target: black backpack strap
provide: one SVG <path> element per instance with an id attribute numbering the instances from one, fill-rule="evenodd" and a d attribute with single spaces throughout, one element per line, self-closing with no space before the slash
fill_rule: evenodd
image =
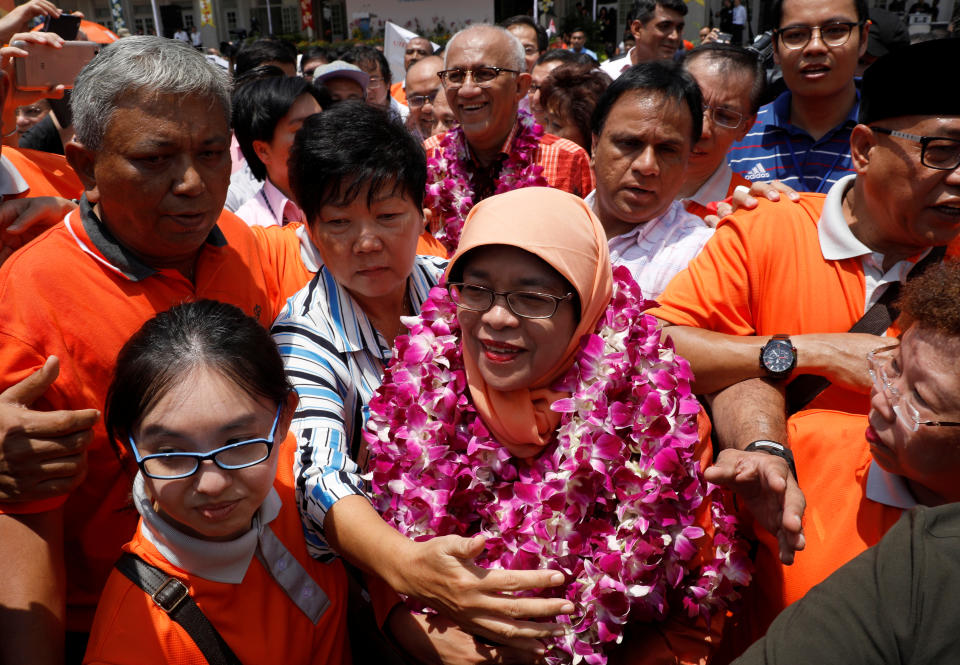
<path id="1" fill-rule="evenodd" d="M 899 316 L 899 311 L 894 304 L 901 292 L 901 282 L 895 282 L 890 285 L 877 301 L 848 331 L 852 333 L 867 333 L 882 336 Z M 786 386 L 786 402 L 788 416 L 803 409 L 829 386 L 831 382 L 822 376 L 804 374 L 797 377 Z M 907 281 L 922 274 L 933 264 L 941 262 L 947 250 L 944 246 L 935 247 L 922 259 L 918 262 L 908 274 Z"/>
<path id="2" fill-rule="evenodd" d="M 210 665 L 243 665 L 189 594 L 189 588 L 178 579 L 167 574 L 160 569 L 145 562 L 137 555 L 130 553 L 124 553 L 114 566 L 132 582 L 148 594 L 156 604 L 187 632 Z"/>

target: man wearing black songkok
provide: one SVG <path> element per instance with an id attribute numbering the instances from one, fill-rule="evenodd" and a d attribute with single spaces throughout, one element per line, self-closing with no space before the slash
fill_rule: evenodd
<path id="1" fill-rule="evenodd" d="M 837 182 L 826 195 L 802 194 L 800 204 L 762 201 L 754 211 L 739 211 L 722 222 L 699 256 L 672 281 L 651 313 L 663 320 L 681 355 L 689 359 L 697 380 L 696 393 L 713 393 L 713 424 L 724 449 L 706 477 L 739 491 L 760 524 L 778 538 L 764 539 L 759 556 L 790 563 L 806 542 L 801 522 L 805 501 L 795 476 L 813 478 L 818 472 L 815 465 L 791 467 L 786 415 L 810 407 L 866 414 L 871 383 L 865 358 L 868 351 L 897 341 L 883 336 L 886 325 L 874 326 L 869 334 L 848 332 L 889 290 L 897 288 L 931 252 L 960 253 L 960 102 L 960 94 L 939 66 L 960 61 L 960 40 L 939 40 L 917 44 L 883 57 L 868 69 L 863 79 L 860 122 L 851 133 L 851 152 L 856 173 Z M 807 410 L 804 418 L 790 419 L 791 437 L 802 427 L 823 427 Z M 784 365 L 757 358 L 776 346 Z M 826 389 L 810 380 L 799 375 L 816 375 L 828 380 Z M 896 309 L 881 307 L 880 313 L 896 316 Z"/>

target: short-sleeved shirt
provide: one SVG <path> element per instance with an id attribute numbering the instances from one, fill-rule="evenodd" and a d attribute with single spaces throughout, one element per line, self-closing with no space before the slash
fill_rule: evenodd
<path id="1" fill-rule="evenodd" d="M 733 335 L 760 335 L 846 332 L 882 294 L 888 284 L 904 281 L 912 268 L 925 253 L 899 262 L 884 272 L 883 255 L 870 250 L 853 236 L 842 212 L 843 195 L 854 183 L 855 175 L 838 182 L 827 195 L 802 193 L 799 202 L 772 202 L 761 198 L 755 210 L 739 211 L 721 221 L 715 233 L 699 255 L 669 285 L 660 298 L 660 306 L 649 313 L 668 322 Z M 869 397 L 832 385 L 810 404 L 811 408 L 829 408 L 856 413 L 866 413 Z M 947 253 L 955 255 L 958 241 L 954 241 Z"/>
<path id="2" fill-rule="evenodd" d="M 533 161 L 544 169 L 542 174 L 549 186 L 583 197 L 587 196 L 595 187 L 594 177 L 590 164 L 590 159 L 585 150 L 574 142 L 549 134 L 544 134 L 541 138 Z M 429 137 L 424 143 L 428 158 L 434 157 L 445 134 Z M 504 159 L 510 154 L 519 124 L 515 123 L 501 150 L 501 154 Z"/>
<path id="3" fill-rule="evenodd" d="M 679 201 L 674 201 L 666 211 L 659 216 L 646 222 L 637 224 L 635 228 L 626 233 L 609 239 L 611 264 L 615 266 L 622 265 L 628 268 L 645 298 L 656 300 L 676 274 L 683 270 L 700 251 L 714 233 L 700 218 L 687 212 Z M 596 213 L 595 191 L 584 200 Z"/>
<path id="4" fill-rule="evenodd" d="M 743 139 L 734 143 L 728 155 L 728 160 L 733 171 L 751 182 L 778 179 L 794 189 L 803 192 L 826 192 L 840 179 L 855 172 L 850 157 L 850 134 L 858 120 L 859 96 L 845 119 L 819 139 L 814 140 L 806 131 L 790 123 L 791 92 L 787 91 L 760 109 L 753 127 Z"/>
<path id="5" fill-rule="evenodd" d="M 300 451 L 296 458 L 297 498 L 303 516 L 309 550 L 316 558 L 327 559 L 333 555 L 323 536 L 323 524 L 327 511 L 342 497 L 364 494 L 364 484 L 359 475 L 365 471 L 368 457 L 361 430 L 369 414 L 367 405 L 382 381 L 383 372 L 391 357 L 391 347 L 374 327 L 360 306 L 324 266 L 304 288 L 290 298 L 272 329 L 289 377 L 301 399 L 290 429 L 297 435 Z M 408 295 L 415 311 L 419 311 L 431 288 L 437 283 L 447 262 L 434 257 L 418 256 L 408 283 Z"/>
<path id="6" fill-rule="evenodd" d="M 756 537 L 760 544 L 755 559 L 754 581 L 745 594 L 740 626 L 724 637 L 732 642 L 723 648 L 738 652 L 763 635 L 777 614 L 864 550 L 876 544 L 897 521 L 904 511 L 917 505 L 902 478 L 887 472 L 874 462 L 864 435 L 869 422 L 866 415 L 823 410 L 806 410 L 790 419 L 789 435 L 796 462 L 798 479 L 806 500 L 804 516 L 805 549 L 797 553 L 793 565 L 785 566 L 779 560 L 779 545 L 776 537 L 763 529 L 756 529 Z"/>
<path id="7" fill-rule="evenodd" d="M 60 375 L 34 407 L 41 410 L 102 408 L 120 347 L 145 321 L 177 304 L 206 298 L 232 303 L 267 327 L 274 320 L 292 285 L 282 280 L 283 265 L 300 265 L 299 244 L 295 238 L 288 244 L 276 243 L 265 249 L 244 222 L 225 210 L 198 254 L 193 283 L 173 269 L 153 270 L 120 245 L 84 199 L 80 209 L 12 255 L 0 268 L 0 386 L 10 386 L 40 368 L 50 354 L 60 358 Z M 0 513 L 31 513 L 64 506 L 64 546 L 67 574 L 67 630 L 88 631 L 94 607 L 120 548 L 133 535 L 138 518 L 130 499 L 131 482 L 136 468 L 128 453 L 118 453 L 109 443 L 102 420 L 95 425 L 87 452 L 88 472 L 85 481 L 67 497 L 33 503 L 0 505 Z"/>
<path id="8" fill-rule="evenodd" d="M 139 556 L 149 564 L 182 581 L 190 590 L 190 594 L 230 648 L 242 663 L 279 663 L 305 665 L 339 665 L 348 663 L 346 619 L 347 577 L 341 562 L 320 563 L 309 556 L 303 539 L 293 486 L 292 469 L 295 444 L 289 439 L 281 446 L 277 478 L 273 486 L 280 505 L 278 514 L 267 525 L 295 561 L 319 588 L 306 587 L 310 592 L 325 594 L 329 603 L 315 624 L 290 598 L 257 555 L 252 557 L 240 583 L 211 580 L 195 572 L 189 572 L 168 559 L 147 533 L 143 520 L 132 539 L 123 549 Z M 84 662 L 90 665 L 207 665 L 207 661 L 188 633 L 154 602 L 148 594 L 118 571 L 112 571 L 102 595 Z M 168 538 L 156 541 L 172 548 Z"/>

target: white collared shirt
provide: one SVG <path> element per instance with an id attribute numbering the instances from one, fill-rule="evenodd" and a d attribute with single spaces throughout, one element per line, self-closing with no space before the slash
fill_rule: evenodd
<path id="1" fill-rule="evenodd" d="M 866 498 L 884 505 L 907 510 L 919 505 L 909 488 L 905 479 L 898 475 L 888 472 L 879 465 L 876 460 L 872 460 L 868 472 L 866 491 Z"/>
<path id="2" fill-rule="evenodd" d="M 624 71 L 633 65 L 633 60 L 634 46 L 627 53 L 625 57 L 606 61 L 600 65 L 600 69 L 611 77 L 615 81 L 620 75 Z"/>
<path id="3" fill-rule="evenodd" d="M 858 240 L 851 230 L 842 209 L 843 197 L 847 190 L 852 187 L 856 176 L 850 175 L 839 180 L 832 186 L 827 195 L 818 226 L 818 233 L 821 250 L 825 259 L 837 261 L 857 257 L 862 257 L 866 291 L 864 311 L 868 311 L 871 306 L 877 302 L 889 284 L 896 282 L 904 282 L 911 269 L 916 265 L 914 261 L 905 259 L 896 263 L 889 270 L 883 271 L 884 254 L 874 251 Z M 919 258 L 923 258 L 930 250 L 921 253 Z"/>
<path id="4" fill-rule="evenodd" d="M 698 254 L 714 232 L 702 219 L 686 211 L 680 201 L 673 201 L 668 209 L 661 215 L 646 222 L 639 223 L 629 232 L 609 239 L 611 265 L 626 265 L 640 287 L 644 297 L 655 300 L 662 294 L 670 280 L 678 273 Z M 596 205 L 596 189 L 583 200 L 599 215 Z"/>
<path id="5" fill-rule="evenodd" d="M 728 163 L 724 160 L 694 194 L 687 198 L 680 199 L 685 206 L 689 201 L 695 203 L 701 206 L 706 207 L 715 202 L 722 201 L 727 198 L 727 194 L 734 173 Z"/>

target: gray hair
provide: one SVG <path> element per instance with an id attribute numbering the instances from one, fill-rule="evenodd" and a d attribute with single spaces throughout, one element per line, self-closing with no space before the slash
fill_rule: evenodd
<path id="1" fill-rule="evenodd" d="M 510 61 L 507 65 L 510 68 L 522 72 L 526 72 L 526 66 L 524 49 L 522 44 L 519 39 L 506 29 L 497 25 L 485 24 L 478 24 L 463 29 L 454 34 L 448 42 L 444 50 L 444 67 L 447 68 L 448 55 L 452 47 L 457 39 L 466 33 L 479 30 L 488 31 L 492 31 L 503 36 L 508 40 L 509 48 L 508 56 Z"/>
<path id="2" fill-rule="evenodd" d="M 81 71 L 76 80 L 71 102 L 76 140 L 92 151 L 100 149 L 108 125 L 122 98 L 143 93 L 150 95 L 190 95 L 209 98 L 218 103 L 229 125 L 231 83 L 225 72 L 209 61 L 191 46 L 180 41 L 153 36 L 136 36 L 123 39 L 108 45 Z"/>

